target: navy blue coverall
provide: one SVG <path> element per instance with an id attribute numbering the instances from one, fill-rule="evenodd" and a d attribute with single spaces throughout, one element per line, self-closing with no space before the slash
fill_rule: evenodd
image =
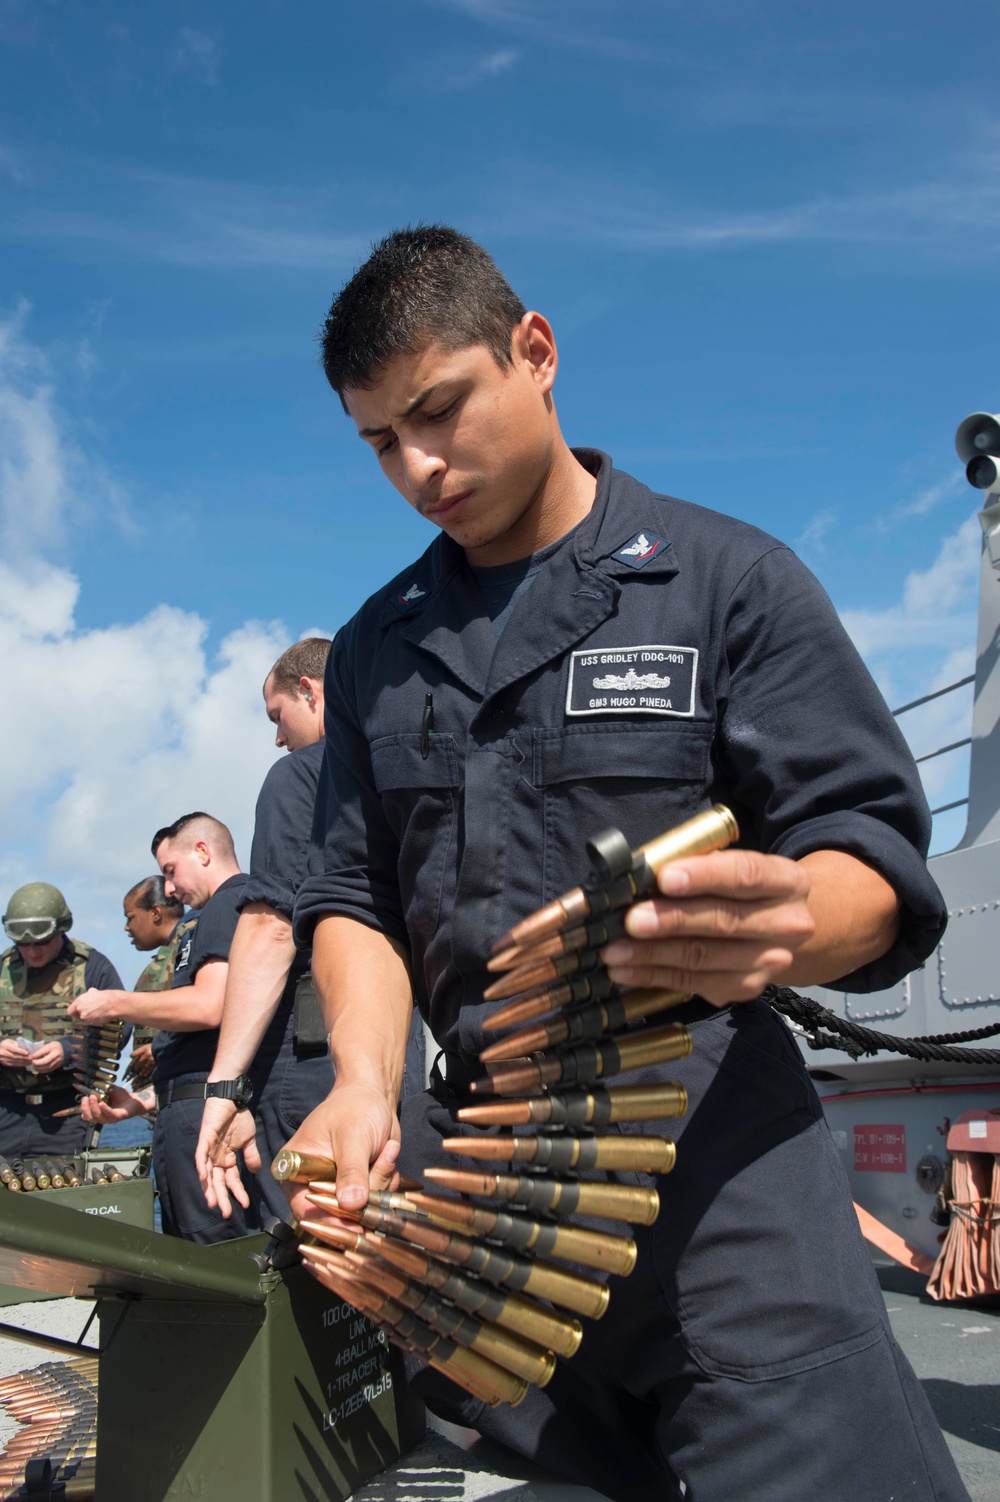
<path id="1" fill-rule="evenodd" d="M 443 1159 L 439 1137 L 457 1133 L 454 1112 L 480 1046 L 488 947 L 509 925 L 584 878 L 583 838 L 613 823 L 636 845 L 718 799 L 734 809 L 745 846 L 794 858 L 824 847 L 847 851 L 883 873 L 904 904 L 900 938 L 890 953 L 835 983 L 852 992 L 887 987 L 930 954 L 945 925 L 944 905 L 924 863 L 930 820 L 914 766 L 896 726 L 819 584 L 785 546 L 750 526 L 649 490 L 591 450 L 576 455 L 597 477 L 596 503 L 517 600 L 498 641 L 462 550 L 442 534 L 417 563 L 369 600 L 334 642 L 326 675 L 327 747 L 313 838 L 325 847 L 323 873 L 305 882 L 295 908 L 300 940 L 322 913 L 343 913 L 407 945 L 417 1001 L 445 1055 L 445 1079 L 404 1109 L 402 1171 L 414 1174 Z M 762 1001 L 717 1011 L 696 1000 L 686 1008 L 695 1039 L 691 1058 L 645 1074 L 684 1082 L 691 1100 L 687 1118 L 661 1127 L 679 1143 L 676 1171 L 657 1181 L 663 1206 L 656 1225 L 640 1231 L 637 1271 L 614 1282 L 606 1318 L 588 1323 L 581 1351 L 518 1408 L 489 1410 L 431 1373 L 419 1379 L 429 1406 L 623 1502 L 686 1496 L 690 1502 L 882 1502 L 966 1497 L 922 1391 L 895 1344 L 852 1208 L 845 1175 L 799 1052 L 784 1024 Z"/>

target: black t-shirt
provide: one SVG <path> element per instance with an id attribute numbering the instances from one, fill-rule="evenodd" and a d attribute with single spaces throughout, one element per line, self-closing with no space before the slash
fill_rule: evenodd
<path id="1" fill-rule="evenodd" d="M 92 950 L 86 961 L 85 982 L 89 988 L 102 989 L 123 989 L 122 982 L 116 969 L 109 959 L 98 950 Z"/>
<path id="2" fill-rule="evenodd" d="M 323 739 L 288 754 L 271 766 L 257 800 L 249 877 L 240 897 L 241 910 L 250 902 L 260 902 L 291 919 L 296 893 L 308 874 L 316 871 L 320 853 L 310 840 L 316 792 L 324 754 Z M 282 998 L 257 1051 L 255 1066 L 266 1074 L 292 1025 L 292 1011 L 297 984 L 310 969 L 311 947 L 298 948 L 290 967 Z"/>
<path id="3" fill-rule="evenodd" d="M 241 872 L 224 881 L 201 910 L 196 927 L 183 937 L 173 978 L 173 990 L 193 985 L 200 966 L 211 960 L 227 961 L 239 916 L 239 904 L 248 876 Z M 180 1075 L 207 1073 L 213 1062 L 218 1040 L 218 1028 L 185 1032 L 160 1032 L 152 1044 L 155 1062 L 154 1082 L 157 1087 Z"/>
<path id="4" fill-rule="evenodd" d="M 467 566 L 478 587 L 497 638 L 501 636 L 516 604 L 545 564 L 551 560 L 570 540 L 576 530 L 575 526 L 570 532 L 536 553 L 508 564 L 484 567 Z"/>
<path id="5" fill-rule="evenodd" d="M 240 907 L 259 900 L 291 919 L 296 894 L 310 868 L 310 837 L 316 793 L 324 752 L 324 741 L 320 740 L 286 755 L 273 765 L 264 781 L 257 801 L 249 876 L 240 898 Z"/>

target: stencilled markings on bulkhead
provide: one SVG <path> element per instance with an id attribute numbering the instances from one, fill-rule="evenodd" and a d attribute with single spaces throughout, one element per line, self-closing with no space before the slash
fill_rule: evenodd
<path id="1" fill-rule="evenodd" d="M 646 714 L 693 718 L 698 660 L 698 648 L 682 646 L 647 644 L 616 648 L 576 650 L 570 656 L 566 706 L 566 716 Z"/>

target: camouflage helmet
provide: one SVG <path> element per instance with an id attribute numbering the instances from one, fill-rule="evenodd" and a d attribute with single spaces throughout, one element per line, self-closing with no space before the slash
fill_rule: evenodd
<path id="1" fill-rule="evenodd" d="M 17 889 L 11 897 L 2 920 L 4 929 L 9 939 L 16 944 L 42 943 L 58 932 L 65 933 L 72 927 L 72 914 L 61 892 L 53 885 L 43 882 L 31 882 Z"/>

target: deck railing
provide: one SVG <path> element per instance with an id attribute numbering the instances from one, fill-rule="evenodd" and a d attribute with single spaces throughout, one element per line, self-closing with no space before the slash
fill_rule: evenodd
<path id="1" fill-rule="evenodd" d="M 909 711 L 974 682 L 975 673 L 905 704 L 892 711 L 893 716 L 897 717 Z M 959 740 L 948 744 L 915 758 L 917 764 L 924 762 L 951 751 L 971 744 L 972 739 L 971 735 Z M 930 810 L 933 816 L 968 804 L 968 796 Z"/>

